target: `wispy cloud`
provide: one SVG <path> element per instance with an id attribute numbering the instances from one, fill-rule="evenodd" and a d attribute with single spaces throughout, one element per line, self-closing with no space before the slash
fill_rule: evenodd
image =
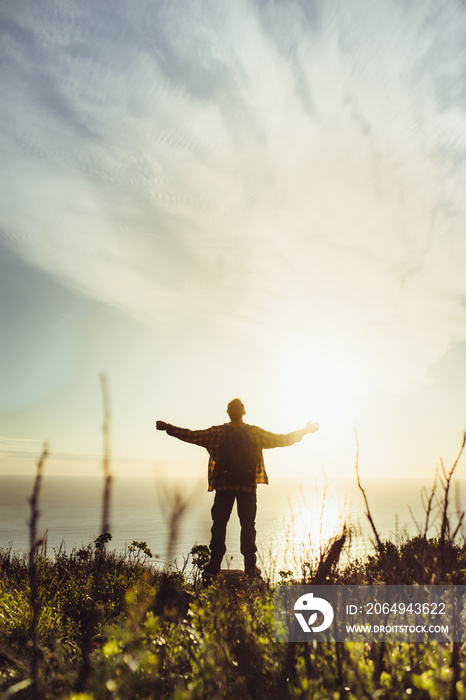
<path id="1" fill-rule="evenodd" d="M 42 452 L 43 447 L 43 443 L 38 440 L 22 438 L 9 438 L 0 436 L 0 454 L 5 457 L 11 456 L 20 457 L 26 457 L 30 458 L 34 457 L 39 458 Z"/>
<path id="2" fill-rule="evenodd" d="M 464 259 L 465 99 L 464 89 L 466 13 L 459 3 L 352 2 L 220 3 L 102 3 L 62 5 L 45 0 L 10 4 L 2 9 L 2 92 L 10 97 L 0 107 L 2 161 L 9 174 L 1 195 L 3 241 L 78 292 L 143 317 L 182 324 L 194 316 L 201 326 L 234 329 L 267 346 L 279 349 L 290 340 L 305 348 L 316 345 L 342 347 L 357 357 L 371 358 L 374 381 L 393 387 L 415 381 L 456 341 L 466 339 Z"/>

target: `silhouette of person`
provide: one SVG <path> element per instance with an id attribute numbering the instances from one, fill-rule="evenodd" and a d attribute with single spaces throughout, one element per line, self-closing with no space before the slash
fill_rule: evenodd
<path id="1" fill-rule="evenodd" d="M 156 428 L 183 441 L 204 447 L 209 452 L 208 475 L 209 492 L 215 490 L 214 502 L 211 510 L 212 522 L 210 548 L 210 560 L 204 570 L 204 578 L 215 577 L 220 571 L 221 563 L 226 550 L 226 529 L 235 500 L 241 528 L 240 547 L 244 559 L 245 573 L 250 576 L 260 576 L 260 570 L 256 565 L 256 538 L 255 521 L 257 506 L 256 490 L 257 484 L 268 484 L 262 449 L 289 446 L 301 440 L 305 435 L 319 430 L 319 423 L 311 421 L 302 429 L 286 434 L 276 434 L 265 430 L 257 426 L 246 424 L 243 420 L 246 411 L 243 403 L 238 397 L 228 403 L 227 412 L 231 422 L 201 430 L 191 430 L 178 427 L 159 420 L 156 424 Z"/>

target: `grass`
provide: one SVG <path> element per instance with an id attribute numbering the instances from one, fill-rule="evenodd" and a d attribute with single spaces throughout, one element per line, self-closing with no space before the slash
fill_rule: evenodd
<path id="1" fill-rule="evenodd" d="M 9 550 L 0 550 L 0 692 L 2 698 L 88 700 L 170 698 L 179 700 L 227 698 L 249 700 L 285 700 L 293 698 L 388 698 L 465 698 L 466 664 L 461 644 L 359 643 L 280 643 L 275 641 L 272 586 L 257 580 L 231 582 L 219 580 L 205 590 L 200 584 L 199 572 L 209 553 L 204 545 L 193 547 L 183 572 L 165 570 L 151 563 L 151 553 L 145 541 L 134 541 L 123 555 L 110 550 L 111 535 L 105 530 L 112 491 L 108 435 L 108 399 L 104 397 L 104 472 L 105 494 L 101 532 L 90 545 L 68 553 L 62 548 L 50 557 L 36 537 L 38 504 L 46 450 L 40 459 L 31 501 L 30 552 L 22 557 Z M 358 482 L 365 500 L 366 513 L 374 534 L 374 552 L 364 560 L 343 564 L 340 556 L 346 544 L 346 532 L 326 544 L 318 558 L 295 571 L 280 571 L 281 583 L 368 584 L 466 584 L 466 543 L 462 533 L 462 513 L 452 523 L 448 506 L 451 480 L 466 442 L 466 433 L 457 459 L 449 472 L 443 468 L 426 503 L 426 522 L 417 535 L 396 544 L 380 539 L 356 466 Z M 436 508 L 441 515 L 438 537 L 427 538 L 428 520 Z M 173 503 L 172 539 L 177 535 L 181 501 Z"/>
<path id="2" fill-rule="evenodd" d="M 149 565 L 140 547 L 126 556 L 101 550 L 101 538 L 89 546 L 71 553 L 59 552 L 52 558 L 37 554 L 37 633 L 39 653 L 37 685 L 34 681 L 33 615 L 27 556 L 20 557 L 9 551 L 0 552 L 1 577 L 0 612 L 0 690 L 22 699 L 30 697 L 92 699 L 120 698 L 363 698 L 431 698 L 464 697 L 464 655 L 457 647 L 434 643 L 426 644 L 287 644 L 274 642 L 273 589 L 256 581 L 234 588 L 221 581 L 204 590 L 196 582 L 195 577 L 170 574 Z M 384 559 L 377 554 L 355 567 L 334 565 L 325 580 L 334 583 L 361 583 L 387 580 L 385 564 L 396 561 L 402 580 L 413 581 L 428 574 L 423 554 L 428 551 L 430 562 L 434 561 L 441 542 L 419 536 L 398 547 L 385 545 Z M 464 582 L 465 545 L 454 544 L 446 581 Z M 83 676 L 82 667 L 87 653 L 90 667 Z M 94 620 L 91 639 L 87 638 L 89 619 Z"/>

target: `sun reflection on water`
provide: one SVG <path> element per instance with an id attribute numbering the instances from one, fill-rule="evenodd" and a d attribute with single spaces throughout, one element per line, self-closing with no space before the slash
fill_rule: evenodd
<path id="1" fill-rule="evenodd" d="M 277 574 L 280 570 L 293 570 L 298 576 L 306 563 L 312 564 L 317 562 L 331 540 L 342 533 L 345 525 L 347 510 L 344 498 L 335 494 L 329 495 L 326 486 L 305 492 L 300 488 L 299 498 L 287 503 L 287 507 L 277 514 L 274 531 L 271 535 L 270 547 L 274 552 L 275 569 Z"/>

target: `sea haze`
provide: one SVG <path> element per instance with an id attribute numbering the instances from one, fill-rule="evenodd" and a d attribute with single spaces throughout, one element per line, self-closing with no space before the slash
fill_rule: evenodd
<path id="1" fill-rule="evenodd" d="M 371 534 L 365 514 L 364 501 L 355 481 L 341 480 L 326 484 L 314 482 L 300 483 L 274 477 L 269 486 L 258 486 L 257 542 L 262 565 L 276 571 L 282 568 L 295 568 L 315 555 L 327 538 L 339 532 L 345 522 L 353 527 L 353 536 L 347 556 L 354 558 L 364 556 L 371 550 Z M 210 510 L 214 495 L 207 492 L 205 481 L 126 478 L 113 480 L 110 518 L 112 537 L 111 547 L 122 552 L 133 540 L 146 541 L 153 553 L 162 561 L 168 560 L 167 544 L 171 516 L 177 495 L 186 506 L 180 518 L 175 553 L 176 561 L 179 567 L 194 544 L 208 544 L 210 532 Z M 47 550 L 50 555 L 62 545 L 68 552 L 91 543 L 101 532 L 103 483 L 101 479 L 70 477 L 44 477 L 40 493 L 38 535 L 47 535 Z M 374 480 L 364 483 L 374 521 L 381 537 L 393 539 L 415 534 L 424 527 L 425 518 L 422 491 L 429 493 L 433 482 L 427 480 Z M 33 478 L 22 476 L 0 476 L 0 547 L 24 553 L 29 546 L 30 497 L 33 485 Z M 226 565 L 242 567 L 242 558 L 239 552 L 239 525 L 235 510 L 228 528 Z M 457 520 L 454 514 L 463 505 L 464 482 L 456 481 L 452 487 L 450 508 L 455 525 Z M 437 535 L 439 521 L 432 516 L 429 536 Z"/>

